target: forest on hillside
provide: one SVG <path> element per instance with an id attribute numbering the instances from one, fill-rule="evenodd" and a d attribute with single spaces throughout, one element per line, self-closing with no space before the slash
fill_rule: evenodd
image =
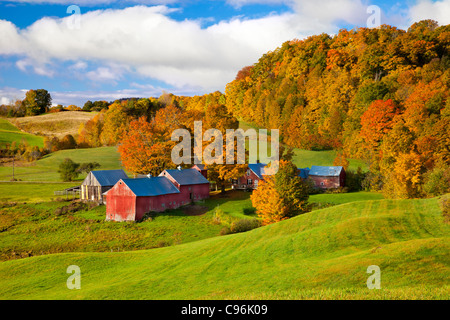
<path id="1" fill-rule="evenodd" d="M 233 129 L 238 127 L 238 121 L 244 121 L 256 127 L 280 130 L 281 141 L 285 146 L 309 150 L 338 150 L 337 164 L 345 164 L 347 158 L 365 160 L 369 165 L 370 171 L 364 175 L 363 188 L 384 192 L 387 196 L 397 198 L 410 198 L 439 195 L 450 191 L 450 102 L 449 98 L 450 76 L 450 25 L 439 26 L 434 20 L 424 20 L 414 24 L 406 31 L 385 24 L 377 28 L 342 29 L 337 35 L 319 34 L 300 40 L 287 41 L 275 50 L 264 54 L 254 65 L 243 67 L 234 80 L 226 86 L 225 94 L 217 91 L 200 96 L 178 96 L 165 92 L 158 98 L 134 98 L 117 100 L 109 103 L 105 101 L 87 102 L 81 110 L 99 112 L 96 116 L 80 127 L 75 137 L 65 137 L 63 142 L 54 137 L 45 139 L 43 154 L 61 149 L 80 147 L 92 147 L 134 144 L 138 154 L 146 156 L 144 160 L 136 158 L 133 164 L 129 164 L 132 172 L 151 172 L 162 165 L 170 165 L 170 152 L 174 144 L 170 139 L 171 132 L 178 128 L 187 128 L 192 134 L 194 121 L 203 120 L 203 128 Z M 27 94 L 27 99 L 12 106 L 3 108 L 6 115 L 24 109 L 23 114 L 29 111 L 22 106 L 34 105 Z M 64 107 L 52 110 L 50 112 L 64 111 Z M 131 154 L 122 146 L 123 154 Z M 133 136 L 146 138 L 130 140 Z"/>
<path id="2" fill-rule="evenodd" d="M 387 194 L 397 197 L 419 197 L 428 189 L 428 193 L 433 193 L 438 186 L 430 180 L 440 180 L 441 188 L 447 189 L 450 184 L 450 105 L 449 95 L 450 77 L 450 25 L 440 26 L 435 21 L 427 20 L 415 23 L 406 31 L 387 25 L 374 29 L 341 30 L 335 37 L 325 34 L 313 36 L 306 39 L 286 42 L 279 48 L 262 56 L 258 62 L 241 70 L 234 81 L 226 86 L 226 104 L 229 111 L 238 118 L 262 127 L 280 129 L 284 143 L 292 147 L 313 150 L 338 149 L 346 157 L 363 159 L 370 163 L 372 189 L 383 189 Z"/>

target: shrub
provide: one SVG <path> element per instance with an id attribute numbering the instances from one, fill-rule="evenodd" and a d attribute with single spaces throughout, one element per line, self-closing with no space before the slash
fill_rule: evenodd
<path id="1" fill-rule="evenodd" d="M 337 187 L 339 188 L 334 188 L 325 190 L 325 193 L 328 194 L 345 193 L 347 193 L 349 191 L 348 187 Z"/>
<path id="2" fill-rule="evenodd" d="M 216 224 L 222 224 L 229 225 L 231 224 L 231 220 L 229 216 L 225 214 L 225 212 L 218 206 L 217 206 L 214 212 L 213 219 L 213 223 Z"/>
<path id="3" fill-rule="evenodd" d="M 231 231 L 229 227 L 225 226 L 220 230 L 220 235 L 226 235 L 231 233 Z"/>
<path id="4" fill-rule="evenodd" d="M 241 219 L 232 223 L 230 229 L 231 233 L 237 233 L 244 232 L 257 228 L 261 226 L 261 221 L 257 219 Z"/>

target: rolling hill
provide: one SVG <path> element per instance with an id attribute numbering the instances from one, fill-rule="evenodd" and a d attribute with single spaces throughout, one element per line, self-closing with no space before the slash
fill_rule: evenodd
<path id="1" fill-rule="evenodd" d="M 436 198 L 417 200 L 380 200 L 355 202 L 315 211 L 278 223 L 244 233 L 212 238 L 171 247 L 129 252 L 105 253 L 78 253 L 58 254 L 1 262 L 0 267 L 0 299 L 7 299 L 448 299 L 450 287 L 450 261 L 449 254 L 450 226 L 444 223 Z M 371 265 L 378 265 L 381 270 L 381 290 L 370 290 L 366 287 L 367 269 Z M 66 283 L 69 276 L 66 271 L 69 265 L 78 265 L 81 270 L 81 290 L 67 290 Z"/>
<path id="2" fill-rule="evenodd" d="M 63 150 L 52 153 L 45 156 L 41 159 L 27 165 L 15 168 L 15 177 L 24 181 L 31 181 L 52 182 L 61 181 L 58 171 L 59 165 L 65 158 L 69 158 L 78 163 L 93 162 L 97 162 L 101 164 L 100 170 L 121 169 L 120 156 L 116 147 L 101 147 L 99 148 L 77 149 Z M 11 167 L 0 167 L 0 181 L 8 181 L 11 177 L 12 171 Z M 78 181 L 82 181 L 85 178 L 86 174 L 84 174 L 79 176 Z"/>
<path id="3" fill-rule="evenodd" d="M 85 123 L 96 115 L 96 112 L 67 111 L 65 112 L 51 113 L 35 116 L 29 116 L 20 118 L 16 118 L 13 122 L 16 126 L 27 132 L 39 135 L 56 136 L 61 139 L 66 135 L 70 134 L 74 136 L 78 134 L 78 129 L 81 123 Z"/>
<path id="4" fill-rule="evenodd" d="M 43 147 L 44 143 L 43 142 L 43 137 L 23 132 L 18 128 L 12 124 L 6 119 L 0 118 L 0 146 L 6 144 L 12 144 L 10 143 L 15 142 L 18 144 L 26 141 L 29 145 L 34 146 Z"/>

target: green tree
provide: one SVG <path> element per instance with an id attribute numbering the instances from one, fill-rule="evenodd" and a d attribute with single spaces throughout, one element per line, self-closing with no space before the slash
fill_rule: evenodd
<path id="1" fill-rule="evenodd" d="M 73 161 L 69 158 L 67 158 L 60 164 L 58 172 L 60 173 L 60 176 L 63 181 L 71 181 L 75 180 L 78 176 L 79 172 L 78 171 L 79 166 L 80 168 L 80 164 Z"/>
<path id="2" fill-rule="evenodd" d="M 25 106 L 27 115 L 32 116 L 42 114 L 48 112 L 51 105 L 52 99 L 50 94 L 47 90 L 43 89 L 38 89 L 36 90 L 29 90 L 26 94 L 26 96 L 23 102 Z"/>
<path id="3" fill-rule="evenodd" d="M 87 163 L 82 163 L 77 170 L 80 173 L 88 173 L 92 171 L 101 167 L 101 166 L 99 163 L 95 162 L 91 162 Z"/>

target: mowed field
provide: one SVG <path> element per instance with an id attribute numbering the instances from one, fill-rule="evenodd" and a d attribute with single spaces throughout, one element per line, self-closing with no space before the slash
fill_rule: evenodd
<path id="1" fill-rule="evenodd" d="M 19 202 L 14 206 L 3 205 L 0 209 L 0 260 L 7 260 L 40 255 L 67 252 L 103 252 L 140 250 L 174 245 L 218 236 L 223 227 L 241 219 L 254 219 L 256 216 L 251 206 L 248 192 L 229 192 L 224 196 L 217 194 L 212 194 L 211 198 L 196 204 L 195 206 L 189 206 L 152 215 L 151 219 L 145 219 L 138 223 L 124 223 L 105 221 L 105 206 L 98 206 L 91 208 L 86 208 L 73 212 L 62 212 L 59 208 L 69 206 L 71 202 L 47 202 L 23 203 Z M 220 223 L 215 217 L 216 208 L 221 208 Z"/>
<path id="2" fill-rule="evenodd" d="M 87 252 L 56 254 L 0 262 L 0 299 L 7 299 L 448 299 L 450 287 L 449 224 L 444 224 L 437 199 L 420 200 L 375 200 L 350 203 L 315 211 L 284 221 L 244 233 L 215 237 L 168 247 L 138 251 L 97 253 Z M 66 285 L 68 277 L 66 270 L 69 265 L 79 266 L 81 271 L 81 290 L 69 290 Z M 367 286 L 367 268 L 373 265 L 379 266 L 381 271 L 381 289 L 369 290 Z"/>
<path id="3" fill-rule="evenodd" d="M 60 208 L 70 203 L 55 200 L 54 191 L 81 184 L 84 174 L 72 183 L 61 183 L 57 170 L 60 163 L 67 157 L 78 163 L 98 161 L 103 169 L 121 169 L 120 157 L 115 147 L 66 150 L 53 153 L 28 166 L 15 168 L 15 176 L 23 182 L 0 184 L 0 299 L 450 299 L 450 286 L 449 225 L 443 223 L 442 213 L 437 199 L 409 200 L 385 200 L 380 193 L 366 192 L 311 195 L 309 202 L 330 207 L 313 211 L 285 221 L 239 234 L 220 235 L 223 228 L 240 219 L 252 219 L 256 217 L 247 192 L 228 192 L 224 197 L 217 194 L 197 205 L 201 215 L 191 215 L 184 209 L 170 210 L 138 223 L 120 223 L 105 221 L 105 206 L 61 214 Z M 314 165 L 332 165 L 336 152 L 295 150 L 294 161 L 298 167 L 310 167 Z M 69 290 L 66 285 L 69 265 L 78 265 L 81 270 L 81 290 Z M 369 290 L 366 285 L 369 265 L 378 265 L 381 270 L 381 290 Z M 11 180 L 11 167 L 0 167 L 0 181 Z M 350 169 L 364 168 L 364 163 L 350 159 Z M 215 215 L 217 208 L 223 213 L 220 222 Z"/>
<path id="4" fill-rule="evenodd" d="M 0 118 L 0 145 L 11 144 L 12 142 L 16 142 L 16 144 L 22 143 L 22 142 L 26 141 L 29 145 L 34 146 L 43 147 L 43 137 L 23 132 L 15 126 L 10 123 L 7 119 Z"/>
<path id="5" fill-rule="evenodd" d="M 70 134 L 74 136 L 77 135 L 80 124 L 85 123 L 96 115 L 97 112 L 67 111 L 64 112 L 52 113 L 41 115 L 16 118 L 11 122 L 24 131 L 34 134 L 39 135 L 57 136 L 59 138 L 63 138 L 65 135 Z"/>
<path id="6" fill-rule="evenodd" d="M 58 151 L 45 156 L 39 160 L 21 167 L 15 167 L 15 178 L 24 181 L 41 182 L 61 182 L 60 176 L 58 172 L 59 166 L 65 158 L 69 158 L 78 163 L 97 162 L 102 166 L 98 170 L 121 169 L 120 156 L 116 147 L 101 147 L 99 148 L 77 149 Z M 0 181 L 9 181 L 12 177 L 12 167 L 8 166 L 9 167 L 0 167 Z M 82 174 L 78 178 L 75 184 L 85 178 L 86 174 Z"/>

